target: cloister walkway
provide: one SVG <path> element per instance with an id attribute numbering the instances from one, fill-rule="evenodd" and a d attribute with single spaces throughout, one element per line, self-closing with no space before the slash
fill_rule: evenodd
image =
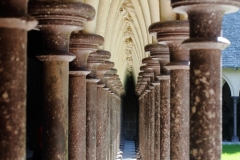
<path id="1" fill-rule="evenodd" d="M 125 141 L 124 149 L 123 154 L 123 160 L 136 160 L 135 144 L 134 141 Z"/>

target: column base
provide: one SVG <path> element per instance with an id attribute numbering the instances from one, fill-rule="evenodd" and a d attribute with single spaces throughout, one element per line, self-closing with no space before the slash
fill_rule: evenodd
<path id="1" fill-rule="evenodd" d="M 239 142 L 239 137 L 237 136 L 232 136 L 231 142 Z"/>

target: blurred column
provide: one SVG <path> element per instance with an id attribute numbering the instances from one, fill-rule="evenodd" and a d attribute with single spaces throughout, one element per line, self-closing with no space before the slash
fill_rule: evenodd
<path id="1" fill-rule="evenodd" d="M 37 25 L 37 21 L 34 18 L 27 15 L 27 6 L 28 0 L 2 0 L 0 3 L 0 48 L 0 80 L 0 134 L 0 160 L 19 160 L 26 159 L 26 73 L 26 65 L 27 31 L 33 29 Z"/>
<path id="2" fill-rule="evenodd" d="M 222 136 L 221 132 L 222 124 L 221 126 L 222 109 L 221 105 L 222 93 L 222 87 L 221 83 L 222 77 L 221 51 L 231 43 L 226 39 L 221 36 L 223 14 L 234 12 L 238 10 L 240 3 L 238 0 L 201 1 L 189 0 L 172 0 L 172 6 L 175 12 L 182 13 L 187 13 L 188 15 L 190 26 L 190 39 L 184 41 L 182 45 L 190 50 L 190 104 L 190 160 L 201 159 L 205 159 L 212 160 L 221 159 Z"/>

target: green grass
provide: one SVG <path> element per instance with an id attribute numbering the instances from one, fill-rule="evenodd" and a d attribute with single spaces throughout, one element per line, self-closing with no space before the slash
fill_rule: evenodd
<path id="1" fill-rule="evenodd" d="M 240 160 L 240 145 L 223 145 L 222 148 L 222 160 Z"/>

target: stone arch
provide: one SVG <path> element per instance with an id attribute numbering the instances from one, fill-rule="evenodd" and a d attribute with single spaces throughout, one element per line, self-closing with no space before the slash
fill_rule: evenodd
<path id="1" fill-rule="evenodd" d="M 230 80 L 223 74 L 222 77 L 224 79 L 225 83 L 227 83 L 229 87 L 231 92 L 231 96 L 235 95 L 234 94 L 234 92 L 233 85 L 232 85 Z M 223 86 L 225 84 L 222 84 L 222 88 Z"/>

